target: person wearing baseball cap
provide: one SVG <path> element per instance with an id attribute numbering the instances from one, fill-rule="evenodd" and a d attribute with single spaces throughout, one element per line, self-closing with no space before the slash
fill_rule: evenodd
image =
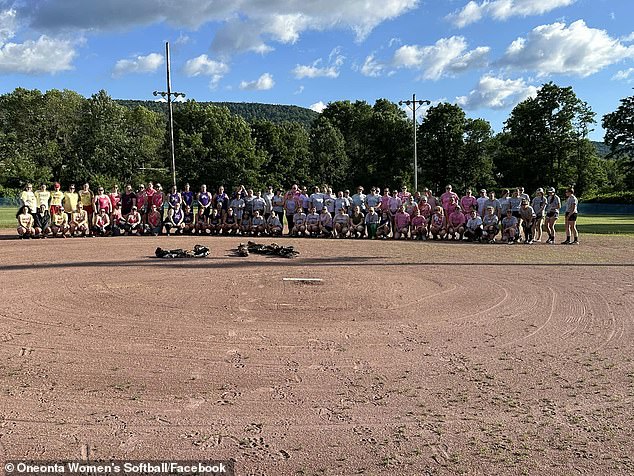
<path id="1" fill-rule="evenodd" d="M 547 189 L 548 196 L 545 208 L 547 229 L 549 237 L 546 243 L 549 244 L 554 244 L 556 238 L 555 225 L 558 219 L 561 206 L 561 201 L 553 187 Z"/>
<path id="2" fill-rule="evenodd" d="M 64 194 L 61 190 L 61 186 L 59 182 L 55 182 L 53 190 L 50 194 L 50 206 L 49 206 L 51 217 L 57 213 L 62 208 L 62 204 L 64 196 Z"/>

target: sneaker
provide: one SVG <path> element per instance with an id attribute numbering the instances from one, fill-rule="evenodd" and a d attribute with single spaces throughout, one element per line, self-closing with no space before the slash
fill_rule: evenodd
<path id="1" fill-rule="evenodd" d="M 567 245 L 571 244 L 570 240 L 568 239 L 564 240 L 566 241 L 561 242 L 562 245 Z"/>
<path id="2" fill-rule="evenodd" d="M 576 239 L 571 243 L 570 244 L 574 245 L 578 245 L 580 244 L 578 240 Z"/>

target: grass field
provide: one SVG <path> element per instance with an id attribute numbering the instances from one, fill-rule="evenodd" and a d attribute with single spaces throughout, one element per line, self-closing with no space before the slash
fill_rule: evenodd
<path id="1" fill-rule="evenodd" d="M 578 222 L 578 227 L 580 234 L 607 234 L 634 235 L 634 216 L 630 215 L 613 216 L 601 215 L 580 215 Z M 15 217 L 16 209 L 12 208 L 0 208 L 0 228 L 13 228 L 16 222 Z M 557 228 L 559 232 L 564 232 L 564 227 L 563 218 L 560 218 Z"/>

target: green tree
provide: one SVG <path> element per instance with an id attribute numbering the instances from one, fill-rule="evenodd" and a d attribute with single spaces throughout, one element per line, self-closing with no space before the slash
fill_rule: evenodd
<path id="1" fill-rule="evenodd" d="M 222 185 L 232 187 L 242 184 L 261 187 L 263 179 L 260 175 L 260 167 L 264 159 L 263 155 L 257 152 L 251 133 L 251 129 L 244 119 L 231 113 L 227 108 L 201 105 L 192 100 L 180 106 L 174 113 L 177 169 L 179 176 L 185 178 L 195 187 L 204 183 L 213 188 Z"/>
<path id="2" fill-rule="evenodd" d="M 603 127 L 605 130 L 605 142 L 610 148 L 610 158 L 616 159 L 619 167 L 623 174 L 625 179 L 623 183 L 627 189 L 634 189 L 634 96 L 630 96 L 625 98 L 621 99 L 621 103 L 617 110 L 604 116 L 602 122 Z"/>
<path id="3" fill-rule="evenodd" d="M 498 154 L 499 162 L 494 165 L 503 173 L 505 184 L 520 184 L 531 190 L 543 185 L 566 186 L 575 183 L 582 171 L 578 170 L 587 160 L 579 157 L 580 151 L 584 154 L 593 153 L 585 144 L 589 130 L 589 125 L 594 123 L 594 114 L 588 104 L 577 97 L 571 87 L 560 87 L 551 82 L 543 85 L 535 98 L 530 98 L 517 105 L 505 123 L 503 141 L 506 151 L 510 154 L 505 157 Z M 593 177 L 587 177 L 587 181 L 592 181 Z"/>
<path id="4" fill-rule="evenodd" d="M 492 181 L 492 131 L 489 123 L 481 119 L 469 119 L 459 105 L 443 103 L 429 109 L 425 118 L 418 128 L 418 149 L 420 160 L 422 183 L 426 183 L 434 191 L 441 191 L 447 183 L 459 190 L 469 187 L 489 185 Z"/>
<path id="5" fill-rule="evenodd" d="M 345 148 L 345 142 L 342 133 L 327 118 L 322 116 L 315 121 L 311 129 L 310 138 L 310 145 L 313 159 L 310 164 L 310 174 L 315 183 L 326 183 L 331 185 L 336 188 L 340 188 L 347 185 L 346 181 L 349 163 Z"/>
<path id="6" fill-rule="evenodd" d="M 264 160 L 261 166 L 262 173 L 267 183 L 277 187 L 281 186 L 287 187 L 294 183 L 304 184 L 310 180 L 308 167 L 311 161 L 311 156 L 308 131 L 301 125 L 297 123 L 287 122 L 276 124 L 270 121 L 257 120 L 251 125 L 252 133 L 257 149 L 263 156 Z"/>

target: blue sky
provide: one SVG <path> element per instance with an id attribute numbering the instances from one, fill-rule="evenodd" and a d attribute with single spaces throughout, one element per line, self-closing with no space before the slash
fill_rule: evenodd
<path id="1" fill-rule="evenodd" d="M 572 86 L 579 97 L 589 103 L 599 119 L 591 138 L 601 140 L 600 116 L 617 108 L 620 98 L 631 95 L 634 82 L 634 0 L 177 0 L 167 2 L 159 0 L 0 0 L 0 93 L 11 92 L 14 88 L 71 89 L 88 96 L 104 88 L 114 98 L 153 99 L 152 90 L 165 88 L 164 42 L 170 41 L 173 88 L 196 100 L 293 104 L 318 110 L 330 101 L 362 99 L 372 104 L 378 97 L 398 101 L 416 93 L 418 98 L 461 104 L 469 116 L 486 118 L 498 132 L 515 104 L 536 93 L 540 85 L 551 80 L 562 86 Z"/>

